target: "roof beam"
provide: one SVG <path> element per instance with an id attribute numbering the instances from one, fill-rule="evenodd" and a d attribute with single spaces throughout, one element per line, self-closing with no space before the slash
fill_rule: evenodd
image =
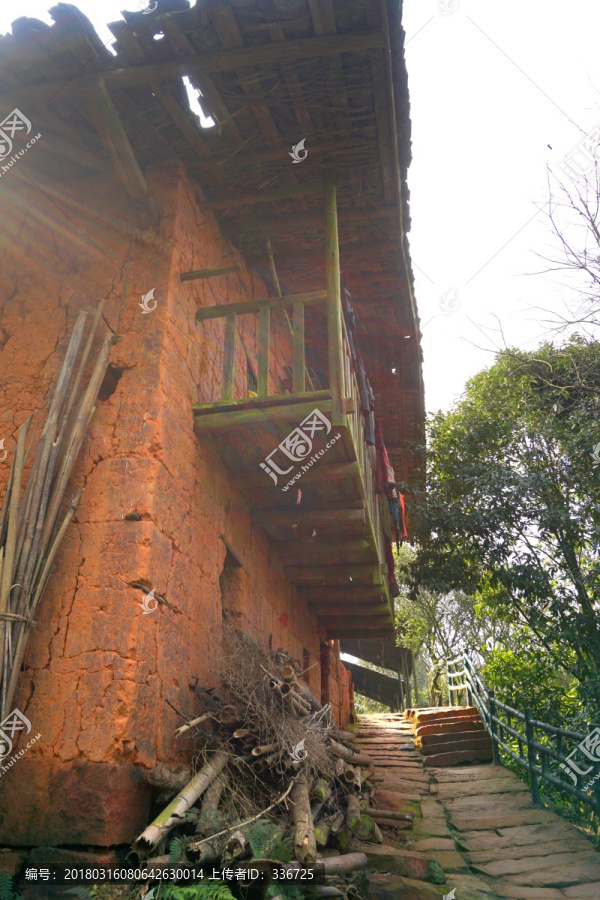
<path id="1" fill-rule="evenodd" d="M 251 516 L 253 524 L 264 527 L 281 527 L 306 524 L 314 527 L 332 525 L 363 525 L 366 521 L 365 509 L 347 508 L 312 510 L 285 510 L 269 508 L 252 510 Z"/>
<path id="2" fill-rule="evenodd" d="M 109 153 L 114 166 L 131 199 L 135 201 L 145 201 L 148 191 L 145 178 L 137 162 L 135 155 L 104 81 L 102 78 L 98 78 L 94 86 L 89 86 L 84 95 L 87 115 L 94 126 Z"/>
<path id="3" fill-rule="evenodd" d="M 385 45 L 382 33 L 377 30 L 368 32 L 331 35 L 244 47 L 222 51 L 209 55 L 192 55 L 162 63 L 133 66 L 103 71 L 102 76 L 107 87 L 125 87 L 189 75 L 207 73 L 212 74 L 234 70 L 241 66 L 254 65 L 262 67 L 321 57 L 334 57 L 343 52 L 365 53 L 370 50 L 380 49 Z M 0 93 L 0 104 L 13 105 L 32 100 L 51 100 L 55 95 L 70 91 L 82 90 L 89 81 L 88 77 L 70 78 L 64 81 L 39 83 L 29 87 Z"/>
<path id="4" fill-rule="evenodd" d="M 227 3 L 220 2 L 211 4 L 207 11 L 209 18 L 219 37 L 224 48 L 229 50 L 244 47 L 244 41 L 231 6 Z M 272 145 L 277 145 L 281 139 L 274 121 L 266 104 L 258 83 L 252 83 L 241 78 L 240 87 L 250 101 L 250 109 L 264 139 Z M 236 73 L 239 79 L 241 73 Z"/>

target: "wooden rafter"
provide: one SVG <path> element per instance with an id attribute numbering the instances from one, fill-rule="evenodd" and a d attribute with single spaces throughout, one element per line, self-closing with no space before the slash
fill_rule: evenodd
<path id="1" fill-rule="evenodd" d="M 244 79 L 245 72 L 235 72 L 241 82 L 240 86 L 243 91 L 250 101 L 250 110 L 265 140 L 274 145 L 280 144 L 280 136 L 258 84 Z M 224 48 L 230 50 L 244 47 L 244 41 L 231 7 L 227 2 L 212 3 L 208 10 L 208 16 L 219 37 Z"/>
<path id="2" fill-rule="evenodd" d="M 145 201 L 148 189 L 145 178 L 139 166 L 135 155 L 103 79 L 98 77 L 94 86 L 89 88 L 84 95 L 87 113 L 109 153 L 114 166 L 131 199 L 137 201 Z"/>
<path id="3" fill-rule="evenodd" d="M 152 81 L 161 81 L 186 75 L 231 71 L 244 66 L 259 66 L 263 67 L 307 59 L 336 56 L 340 53 L 364 53 L 369 50 L 383 48 L 383 37 L 380 31 L 375 31 L 299 39 L 222 51 L 211 54 L 189 56 L 164 62 L 106 70 L 101 74 L 108 88 L 148 84 Z M 70 76 L 64 80 L 43 83 L 0 93 L 0 104 L 15 105 L 33 99 L 48 101 L 58 94 L 66 94 L 83 89 L 95 80 L 84 76 L 77 78 Z"/>

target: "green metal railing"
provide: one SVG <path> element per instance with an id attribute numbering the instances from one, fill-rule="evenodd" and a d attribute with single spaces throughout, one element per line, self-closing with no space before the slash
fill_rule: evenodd
<path id="1" fill-rule="evenodd" d="M 556 727 L 536 719 L 532 709 L 516 710 L 496 698 L 493 691 L 486 688 L 469 656 L 465 654 L 447 662 L 447 677 L 450 706 L 459 705 L 459 693 L 463 691 L 468 705 L 477 707 L 483 722 L 492 740 L 494 765 L 501 765 L 500 748 L 529 773 L 533 806 L 542 807 L 539 782 L 546 782 L 588 804 L 596 814 L 600 816 L 600 725 L 590 722 L 588 734 Z M 565 772 L 571 781 L 565 780 L 558 770 Z M 508 743 L 512 738 L 512 747 Z"/>

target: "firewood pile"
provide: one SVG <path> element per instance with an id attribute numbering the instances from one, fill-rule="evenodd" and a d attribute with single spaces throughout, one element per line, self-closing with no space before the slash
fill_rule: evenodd
<path id="1" fill-rule="evenodd" d="M 225 635 L 219 691 L 194 686 L 203 699 L 203 709 L 175 731 L 177 740 L 193 737 L 198 746 L 195 768 L 158 766 L 147 776 L 163 802 L 176 794 L 134 843 L 134 849 L 147 868 L 173 864 L 219 869 L 249 863 L 267 873 L 274 867 L 313 869 L 312 896 L 359 896 L 349 874 L 367 865 L 360 842 L 383 842 L 380 826 L 398 829 L 410 827 L 411 816 L 375 809 L 375 775 L 371 758 L 353 749 L 354 733 L 336 727 L 328 705 L 323 706 L 302 680 L 298 665 L 285 652 L 269 650 L 233 627 Z M 278 896 L 273 884 L 266 896 Z"/>

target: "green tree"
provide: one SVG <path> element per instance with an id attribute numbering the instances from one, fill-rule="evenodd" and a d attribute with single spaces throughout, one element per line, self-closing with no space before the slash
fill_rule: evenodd
<path id="1" fill-rule="evenodd" d="M 495 364 L 469 382 L 463 399 L 448 413 L 435 415 L 430 423 L 428 461 L 428 491 L 413 498 L 412 511 L 420 545 L 410 569 L 411 597 L 416 598 L 424 590 L 443 595 L 456 591 L 478 598 L 478 602 L 499 615 L 526 626 L 552 663 L 577 678 L 581 697 L 589 703 L 589 712 L 598 715 L 600 676 L 600 609 L 598 541 L 600 530 L 600 467 L 594 464 L 593 450 L 600 442 L 600 344 L 575 337 L 561 348 L 548 344 L 534 352 L 506 351 L 498 355 Z"/>

